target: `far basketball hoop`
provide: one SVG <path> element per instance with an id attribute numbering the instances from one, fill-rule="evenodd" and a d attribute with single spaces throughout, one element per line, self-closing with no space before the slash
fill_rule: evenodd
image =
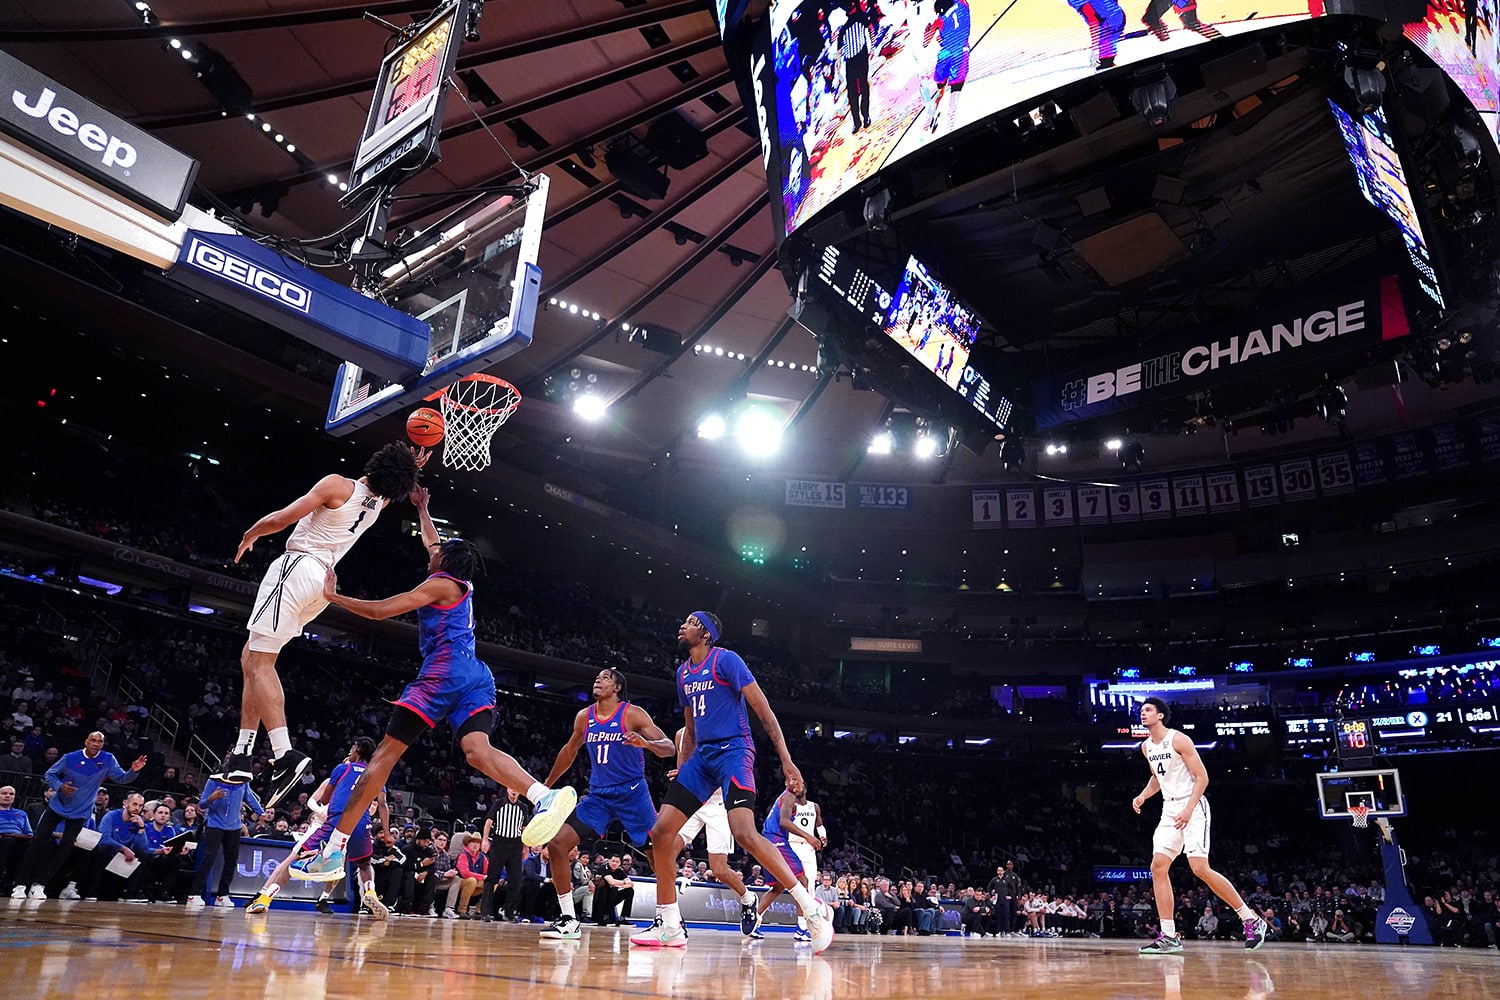
<path id="1" fill-rule="evenodd" d="M 1367 828 L 1371 811 L 1371 807 L 1364 805 L 1354 805 L 1349 810 L 1354 828 Z"/>
<path id="2" fill-rule="evenodd" d="M 491 463 L 490 446 L 494 433 L 509 419 L 521 402 L 520 392 L 506 380 L 476 372 L 428 397 L 439 399 L 446 427 L 442 460 L 446 468 L 476 472 L 485 468 Z"/>

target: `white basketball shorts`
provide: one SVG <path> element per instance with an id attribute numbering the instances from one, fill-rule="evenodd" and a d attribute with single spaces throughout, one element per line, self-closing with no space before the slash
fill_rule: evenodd
<path id="1" fill-rule="evenodd" d="M 816 885 L 818 874 L 816 850 L 807 842 L 799 837 L 789 836 L 788 840 L 792 850 L 801 863 L 809 885 Z"/>
<path id="2" fill-rule="evenodd" d="M 735 846 L 722 797 L 722 790 L 716 789 L 711 797 L 689 818 L 681 829 L 680 834 L 686 844 L 691 844 L 700 830 L 706 831 L 707 853 L 727 855 L 733 853 Z"/>
<path id="3" fill-rule="evenodd" d="M 247 626 L 250 633 L 249 648 L 259 652 L 278 653 L 287 642 L 303 633 L 304 627 L 326 608 L 329 603 L 322 597 L 326 569 L 323 563 L 305 553 L 287 552 L 272 562 L 261 582 Z"/>
<path id="4" fill-rule="evenodd" d="M 1186 804 L 1186 799 L 1164 801 L 1161 820 L 1153 835 L 1153 852 L 1174 858 L 1179 854 L 1185 854 L 1188 858 L 1199 857 L 1207 858 L 1209 854 L 1211 827 L 1211 813 L 1208 800 L 1204 797 L 1199 800 L 1187 825 L 1182 829 L 1175 828 L 1175 820 Z"/>

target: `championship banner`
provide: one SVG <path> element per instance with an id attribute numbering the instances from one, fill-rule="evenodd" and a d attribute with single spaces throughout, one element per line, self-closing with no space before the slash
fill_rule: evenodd
<path id="1" fill-rule="evenodd" d="M 1182 337 L 1174 345 L 1143 357 L 1139 352 L 1091 361 L 1088 366 L 1036 380 L 1033 388 L 1037 428 L 1043 430 L 1181 396 L 1238 379 L 1325 361 L 1331 356 L 1405 336 L 1410 333 L 1397 277 L 1387 276 L 1375 282 L 1286 305 L 1238 329 L 1200 330 Z"/>

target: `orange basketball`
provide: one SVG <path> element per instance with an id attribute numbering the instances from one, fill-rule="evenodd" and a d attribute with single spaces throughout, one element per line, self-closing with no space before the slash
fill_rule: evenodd
<path id="1" fill-rule="evenodd" d="M 442 440 L 445 432 L 445 424 L 441 413 L 432 408 L 424 407 L 413 411 L 407 419 L 406 430 L 411 441 L 420 447 L 429 448 L 434 446 Z"/>

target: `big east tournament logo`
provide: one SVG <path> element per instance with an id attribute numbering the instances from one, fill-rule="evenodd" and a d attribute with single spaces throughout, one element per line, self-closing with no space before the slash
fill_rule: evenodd
<path id="1" fill-rule="evenodd" d="M 1266 330 L 1256 329 L 1243 336 L 1239 335 L 1138 362 L 1063 384 L 1061 404 L 1064 409 L 1071 410 L 1212 372 L 1216 372 L 1321 342 L 1366 328 L 1366 300 L 1360 299 L 1329 310 L 1320 310 L 1286 324 L 1274 323 Z"/>

